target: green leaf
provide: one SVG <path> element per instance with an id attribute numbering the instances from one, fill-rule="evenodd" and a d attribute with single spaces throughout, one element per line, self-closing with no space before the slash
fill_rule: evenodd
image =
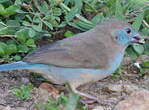
<path id="1" fill-rule="evenodd" d="M 58 22 L 55 18 L 53 19 L 48 20 L 49 23 L 51 23 L 53 27 L 57 27 L 59 24 Z"/>
<path id="2" fill-rule="evenodd" d="M 26 16 L 30 22 L 32 22 L 32 18 L 28 15 L 26 15 Z"/>
<path id="3" fill-rule="evenodd" d="M 22 25 L 23 24 L 25 26 L 32 26 L 30 25 L 32 24 L 27 21 L 23 21 Z"/>
<path id="4" fill-rule="evenodd" d="M 22 4 L 22 0 L 16 0 L 15 3 L 15 5 L 21 5 Z"/>
<path id="5" fill-rule="evenodd" d="M 146 42 L 144 45 L 145 50 L 144 53 L 144 54 L 149 55 L 149 42 Z"/>
<path id="6" fill-rule="evenodd" d="M 141 30 L 141 34 L 145 36 L 149 36 L 149 29 L 148 28 L 144 28 Z"/>
<path id="7" fill-rule="evenodd" d="M 29 33 L 28 33 L 31 38 L 33 38 L 36 34 L 36 33 L 31 27 L 29 30 Z"/>
<path id="8" fill-rule="evenodd" d="M 37 31 L 40 32 L 42 31 L 42 23 L 37 24 L 39 25 L 32 25 L 32 28 Z"/>
<path id="9" fill-rule="evenodd" d="M 9 54 L 9 55 L 13 53 L 16 53 L 17 51 L 17 46 L 14 44 L 9 44 L 7 48 L 7 54 Z"/>
<path id="10" fill-rule="evenodd" d="M 11 0 L 0 0 L 0 3 L 2 3 L 10 1 Z"/>
<path id="11" fill-rule="evenodd" d="M 148 1 L 149 0 L 132 0 L 130 1 L 137 5 L 143 6 L 146 7 L 144 6 L 149 6 Z"/>
<path id="12" fill-rule="evenodd" d="M 96 17 L 95 15 L 91 21 L 92 23 L 97 24 L 101 22 L 105 19 L 103 15 L 103 13 L 100 13 L 96 15 Z"/>
<path id="13" fill-rule="evenodd" d="M 53 30 L 53 28 L 52 24 L 46 21 L 43 21 L 43 23 L 47 26 L 48 26 L 49 29 Z"/>
<path id="14" fill-rule="evenodd" d="M 112 73 L 112 78 L 120 78 L 121 76 L 122 75 L 118 73 L 114 73 L 113 75 Z"/>
<path id="15" fill-rule="evenodd" d="M 16 20 L 20 23 L 22 23 L 23 22 L 25 18 L 25 14 L 23 13 L 24 14 L 19 14 L 15 15 L 15 20 Z"/>
<path id="16" fill-rule="evenodd" d="M 144 12 L 140 13 L 135 19 L 135 21 L 132 25 L 132 27 L 138 31 L 140 29 L 142 22 L 142 21 L 144 17 Z"/>
<path id="17" fill-rule="evenodd" d="M 75 16 L 76 14 L 80 13 L 80 11 L 82 7 L 82 1 L 80 0 L 74 0 L 75 4 L 74 8 L 72 8 L 69 12 L 65 17 L 65 18 L 67 22 L 72 20 Z"/>
<path id="18" fill-rule="evenodd" d="M 11 30 L 7 27 L 3 27 L 5 28 L 0 28 L 0 35 L 4 35 L 9 34 Z"/>
<path id="19" fill-rule="evenodd" d="M 18 89 L 19 88 L 13 88 L 12 90 L 13 95 L 14 94 L 21 100 L 29 99 L 31 96 L 31 92 L 33 89 L 33 85 L 29 84 L 27 85 L 20 85 L 22 86 Z"/>
<path id="20" fill-rule="evenodd" d="M 136 60 L 136 59 L 138 56 L 138 54 L 134 51 L 132 47 L 128 47 L 130 48 L 127 48 L 127 54 L 132 58 L 130 59 Z"/>
<path id="21" fill-rule="evenodd" d="M 18 10 L 21 8 L 17 5 L 12 5 L 5 9 L 3 5 L 1 3 L 0 5 L 0 15 L 6 16 L 7 17 L 11 15 L 14 15 L 17 11 Z"/>
<path id="22" fill-rule="evenodd" d="M 0 28 L 7 27 L 7 25 L 5 23 L 1 22 L 0 23 Z"/>
<path id="23" fill-rule="evenodd" d="M 144 51 L 144 49 L 143 45 L 135 44 L 134 43 L 133 48 L 140 56 Z"/>
<path id="24" fill-rule="evenodd" d="M 51 11 L 53 11 L 53 16 L 60 16 L 62 13 L 60 8 L 55 8 Z"/>
<path id="25" fill-rule="evenodd" d="M 74 23 L 69 22 L 68 25 L 69 23 L 69 25 L 74 27 L 83 31 L 86 31 L 93 28 L 94 26 L 95 28 L 95 24 L 90 24 L 82 21 L 78 21 Z"/>
<path id="26" fill-rule="evenodd" d="M 53 105 L 43 104 L 37 104 L 36 107 L 41 109 L 50 110 L 61 110 L 59 108 Z"/>
<path id="27" fill-rule="evenodd" d="M 1 57 L 6 55 L 7 51 L 7 46 L 8 48 L 7 44 L 6 44 L 2 42 L 0 42 L 0 55 Z"/>
<path id="28" fill-rule="evenodd" d="M 16 28 L 9 27 L 5 24 L 2 22 L 0 22 L 0 35 L 8 35 L 6 34 L 10 35 L 14 33 L 12 32 L 14 32 Z"/>
<path id="29" fill-rule="evenodd" d="M 97 12 L 96 8 L 96 4 L 98 4 L 100 2 L 96 0 L 92 1 L 88 1 L 84 0 L 83 2 L 85 3 L 84 7 L 85 11 L 90 12 Z"/>
<path id="30" fill-rule="evenodd" d="M 5 23 L 9 26 L 14 26 L 19 27 L 20 25 L 20 23 L 16 20 L 7 20 L 7 23 Z"/>
<path id="31" fill-rule="evenodd" d="M 71 9 L 71 10 L 65 17 L 66 21 L 68 22 L 72 20 L 78 12 L 79 10 L 76 8 L 75 8 Z"/>
<path id="32" fill-rule="evenodd" d="M 4 7 L 1 3 L 0 5 L 0 15 L 4 15 L 5 11 Z"/>
<path id="33" fill-rule="evenodd" d="M 69 100 L 67 96 L 64 95 L 64 93 L 61 93 L 58 99 L 58 103 L 61 104 L 67 105 L 66 104 L 68 101 Z"/>
<path id="34" fill-rule="evenodd" d="M 71 0 L 64 0 L 64 4 L 67 5 L 69 4 L 69 2 L 73 1 Z"/>
<path id="35" fill-rule="evenodd" d="M 20 41 L 23 45 L 26 41 L 28 37 L 29 39 L 28 30 L 27 29 L 22 29 L 18 31 L 17 31 L 15 35 L 15 36 L 19 42 Z"/>
<path id="36" fill-rule="evenodd" d="M 7 45 L 12 44 L 16 44 L 16 41 L 11 39 L 6 41 Z"/>
<path id="37" fill-rule="evenodd" d="M 33 39 L 28 39 L 26 43 L 24 43 L 28 46 L 32 47 L 36 47 L 35 43 Z"/>
<path id="38" fill-rule="evenodd" d="M 39 6 L 38 4 L 38 8 L 41 13 L 45 13 L 46 14 L 49 10 L 48 11 L 49 7 L 49 4 L 48 6 L 47 2 L 43 1 L 43 2 L 42 6 Z"/>
<path id="39" fill-rule="evenodd" d="M 121 0 L 117 0 L 116 2 L 116 6 L 114 7 L 116 7 L 115 16 L 121 20 L 124 20 L 125 18 L 123 14 L 123 9 L 121 4 Z"/>
<path id="40" fill-rule="evenodd" d="M 76 34 L 74 34 L 74 33 L 70 31 L 66 31 L 64 34 L 65 37 L 70 37 Z"/>
<path id="41" fill-rule="evenodd" d="M 3 48 L 0 46 L 0 55 L 1 57 L 5 56 L 5 52 Z"/>
<path id="42" fill-rule="evenodd" d="M 76 110 L 77 103 L 79 98 L 79 95 L 72 93 L 69 94 L 69 99 L 64 110 Z"/>
<path id="43" fill-rule="evenodd" d="M 143 62 L 144 67 L 145 66 L 148 66 L 149 68 L 149 61 L 145 61 L 147 62 Z"/>
<path id="44" fill-rule="evenodd" d="M 12 58 L 16 61 L 20 61 L 21 60 L 21 56 L 20 55 L 16 55 Z"/>
<path id="45" fill-rule="evenodd" d="M 41 23 L 41 19 L 40 21 L 39 17 L 36 17 L 40 15 L 38 15 L 33 17 L 33 22 L 36 23 Z"/>
<path id="46" fill-rule="evenodd" d="M 30 50 L 29 49 L 26 45 L 19 45 L 18 48 L 18 52 L 25 53 L 26 53 Z"/>
<path id="47" fill-rule="evenodd" d="M 143 68 L 139 68 L 142 69 L 141 72 L 144 73 L 145 73 L 145 70 L 146 68 L 148 71 L 149 67 L 149 61 L 146 61 L 141 64 L 139 65 Z M 143 69 L 144 71 L 142 71 Z"/>
<path id="48" fill-rule="evenodd" d="M 107 2 L 107 6 L 111 7 L 117 0 L 108 0 Z"/>

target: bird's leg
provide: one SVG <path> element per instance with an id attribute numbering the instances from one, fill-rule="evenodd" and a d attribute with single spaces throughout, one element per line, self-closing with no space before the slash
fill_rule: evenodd
<path id="1" fill-rule="evenodd" d="M 111 105 L 111 103 L 115 103 L 115 100 L 106 100 L 99 97 L 98 97 L 85 93 L 82 92 L 77 90 L 77 89 L 71 86 L 68 86 L 72 88 L 70 89 L 75 93 L 81 96 L 83 96 L 87 98 L 92 99 L 92 101 L 81 101 L 84 103 L 90 103 L 97 102 L 104 105 Z"/>

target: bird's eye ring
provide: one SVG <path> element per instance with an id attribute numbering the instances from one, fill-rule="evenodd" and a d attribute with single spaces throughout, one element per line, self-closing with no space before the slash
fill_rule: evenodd
<path id="1" fill-rule="evenodd" d="M 127 28 L 125 29 L 128 35 L 129 34 L 131 33 L 131 28 Z"/>

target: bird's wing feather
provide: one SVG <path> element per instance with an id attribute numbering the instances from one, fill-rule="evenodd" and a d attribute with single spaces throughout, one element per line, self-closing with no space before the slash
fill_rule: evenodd
<path id="1" fill-rule="evenodd" d="M 24 59 L 24 61 L 31 63 L 36 63 L 53 65 L 65 67 L 80 68 L 103 68 L 107 65 L 108 61 L 106 50 L 104 43 L 100 42 L 95 39 L 96 37 L 90 35 L 90 33 L 86 32 L 88 33 L 84 33 L 76 35 L 70 38 L 67 38 L 63 40 L 52 43 L 42 47 L 31 53 L 27 55 Z M 98 36 L 101 37 L 103 36 Z M 94 35 L 96 35 L 95 33 Z"/>

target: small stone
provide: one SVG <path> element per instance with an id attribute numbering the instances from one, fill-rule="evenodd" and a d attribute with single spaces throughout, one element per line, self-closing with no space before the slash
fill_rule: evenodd
<path id="1" fill-rule="evenodd" d="M 142 90 L 132 93 L 132 95 L 128 97 L 128 98 L 124 100 L 119 102 L 116 106 L 114 110 L 149 110 L 149 91 L 145 90 Z"/>
<path id="2" fill-rule="evenodd" d="M 139 88 L 138 86 L 131 84 L 127 85 L 129 84 L 123 86 L 123 91 L 130 94 L 134 92 L 142 89 L 143 88 Z"/>
<path id="3" fill-rule="evenodd" d="M 123 90 L 123 86 L 120 84 L 110 84 L 105 87 L 110 91 L 115 92 L 122 92 Z"/>
<path id="4" fill-rule="evenodd" d="M 22 82 L 22 83 L 26 84 L 30 83 L 29 79 L 24 77 L 21 78 Z"/>
<path id="5" fill-rule="evenodd" d="M 0 106 L 0 110 L 28 110 L 26 108 L 22 107 L 16 107 L 12 108 L 9 106 Z"/>
<path id="6" fill-rule="evenodd" d="M 8 106 L 3 110 L 11 110 L 10 106 Z"/>
<path id="7" fill-rule="evenodd" d="M 96 107 L 91 110 L 106 110 L 101 106 L 96 106 Z"/>
<path id="8" fill-rule="evenodd" d="M 50 84 L 46 83 L 43 83 L 38 87 L 45 90 L 52 94 L 53 97 L 56 98 L 59 96 L 59 90 L 55 88 Z"/>
<path id="9" fill-rule="evenodd" d="M 131 84 L 110 84 L 106 86 L 109 91 L 116 92 L 120 92 L 118 93 L 123 92 L 130 93 L 134 92 L 138 90 L 140 90 L 140 88 L 135 85 Z"/>
<path id="10" fill-rule="evenodd" d="M 33 96 L 34 100 L 35 98 L 35 102 L 33 103 L 38 104 L 45 104 L 47 102 L 51 95 L 52 94 L 48 93 L 49 92 L 45 90 L 40 88 L 36 88 L 38 89 L 34 89 L 33 94 L 32 92 Z"/>

